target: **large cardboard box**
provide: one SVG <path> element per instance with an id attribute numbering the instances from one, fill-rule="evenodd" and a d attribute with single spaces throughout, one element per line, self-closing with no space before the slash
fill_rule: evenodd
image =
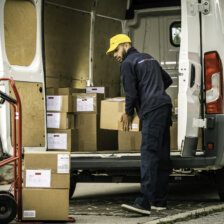
<path id="1" fill-rule="evenodd" d="M 103 98 L 104 100 L 104 94 L 92 93 L 73 93 L 72 95 L 77 98 L 73 101 L 77 101 L 73 104 L 73 111 L 79 112 L 84 113 L 82 112 L 91 113 L 89 112 L 96 113 L 100 113 L 101 101 Z"/>
<path id="2" fill-rule="evenodd" d="M 74 101 L 72 96 L 64 95 L 57 96 L 55 95 L 47 95 L 47 111 L 54 112 L 73 112 L 73 107 Z"/>
<path id="3" fill-rule="evenodd" d="M 84 89 L 80 89 L 68 87 L 64 88 L 54 88 L 50 87 L 52 88 L 47 88 L 46 91 L 46 95 L 72 95 L 72 93 L 84 93 L 87 91 Z"/>
<path id="4" fill-rule="evenodd" d="M 35 188 L 61 188 L 61 189 L 70 187 L 70 153 L 66 152 L 50 152 L 25 152 L 24 157 L 24 187 Z"/>
<path id="5" fill-rule="evenodd" d="M 67 151 L 73 151 L 76 147 L 77 149 L 78 139 L 78 135 L 77 130 L 73 129 L 47 129 L 48 143 L 48 150 L 52 150 Z"/>
<path id="6" fill-rule="evenodd" d="M 86 113 L 78 113 L 76 116 L 76 127 L 78 130 L 78 144 L 77 151 L 86 151 L 107 150 L 113 150 L 117 149 L 117 131 L 103 130 L 101 130 L 99 126 L 100 117 L 98 114 Z"/>
<path id="7" fill-rule="evenodd" d="M 65 113 L 51 112 L 47 112 L 47 128 L 65 129 L 74 129 L 74 113 Z"/>
<path id="8" fill-rule="evenodd" d="M 125 113 L 125 98 L 121 97 L 116 97 L 118 98 L 114 98 L 103 100 L 101 102 L 101 108 L 100 127 L 101 129 L 118 130 L 122 130 L 122 124 L 120 121 L 120 119 L 123 113 Z M 130 131 L 132 131 L 137 132 L 141 130 L 141 127 L 140 120 L 136 113 L 135 114 L 132 123 L 132 125 L 129 130 Z"/>
<path id="9" fill-rule="evenodd" d="M 58 220 L 65 221 L 68 219 L 69 205 L 69 189 L 32 189 L 24 188 L 22 191 L 22 219 L 25 220 Z"/>
<path id="10" fill-rule="evenodd" d="M 140 152 L 141 143 L 142 141 L 142 137 L 141 132 L 134 132 L 122 131 L 118 131 L 118 147 L 120 152 Z"/>

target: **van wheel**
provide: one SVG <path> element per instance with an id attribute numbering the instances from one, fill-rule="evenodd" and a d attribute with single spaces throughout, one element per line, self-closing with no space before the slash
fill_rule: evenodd
<path id="1" fill-rule="evenodd" d="M 215 181 L 216 187 L 218 191 L 219 196 L 221 201 L 224 201 L 224 169 L 220 169 L 220 170 L 215 171 Z"/>
<path id="2" fill-rule="evenodd" d="M 5 224 L 10 222 L 16 217 L 17 211 L 17 204 L 14 198 L 8 194 L 0 194 L 0 223 Z"/>
<path id="3" fill-rule="evenodd" d="M 71 200 L 73 195 L 75 191 L 76 185 L 76 181 L 75 177 L 72 176 L 74 175 L 70 175 L 70 182 L 69 197 L 70 201 Z"/>

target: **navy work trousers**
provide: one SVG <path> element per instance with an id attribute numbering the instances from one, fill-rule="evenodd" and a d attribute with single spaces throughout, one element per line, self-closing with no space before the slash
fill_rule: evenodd
<path id="1" fill-rule="evenodd" d="M 162 207 L 165 207 L 167 204 L 168 184 L 169 180 L 169 176 L 171 168 L 170 155 L 170 126 L 172 125 L 171 116 L 171 105 L 166 105 L 161 107 L 146 114 L 142 119 L 142 134 L 141 157 L 141 195 L 134 201 L 136 203 L 149 210 L 151 205 Z"/>

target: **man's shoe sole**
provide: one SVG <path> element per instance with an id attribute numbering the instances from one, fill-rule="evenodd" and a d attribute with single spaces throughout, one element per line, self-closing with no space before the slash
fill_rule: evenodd
<path id="1" fill-rule="evenodd" d="M 151 206 L 151 210 L 162 211 L 162 210 L 166 210 L 167 208 L 168 207 L 163 207 Z"/>
<path id="2" fill-rule="evenodd" d="M 140 214 L 149 215 L 152 213 L 149 211 L 138 208 L 136 208 L 136 207 L 124 204 L 122 204 L 121 207 L 126 210 L 129 211 L 130 211 Z"/>

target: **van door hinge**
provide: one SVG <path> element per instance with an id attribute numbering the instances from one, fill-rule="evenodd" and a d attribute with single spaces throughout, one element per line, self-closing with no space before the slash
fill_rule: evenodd
<path id="1" fill-rule="evenodd" d="M 190 15 L 195 16 L 196 14 L 196 12 L 200 12 L 204 14 L 205 15 L 209 14 L 210 10 L 210 4 L 209 0 L 202 0 L 202 3 L 195 3 L 189 2 L 188 7 L 188 13 L 189 11 Z"/>
<path id="2" fill-rule="evenodd" d="M 193 127 L 204 128 L 208 127 L 207 126 L 207 119 L 206 118 L 204 119 L 198 119 L 194 118 L 193 121 Z"/>

